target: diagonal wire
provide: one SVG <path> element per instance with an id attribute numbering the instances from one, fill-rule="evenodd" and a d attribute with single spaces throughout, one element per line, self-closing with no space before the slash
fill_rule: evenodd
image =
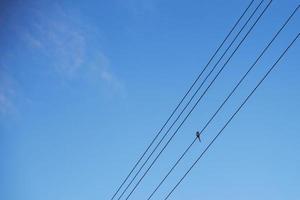
<path id="1" fill-rule="evenodd" d="M 140 158 L 139 160 L 131 171 L 130 173 L 119 188 L 117 192 L 115 194 L 118 192 L 125 183 L 136 168 L 137 166 L 153 144 L 167 124 L 173 116 L 185 99 L 195 85 L 203 74 L 204 72 L 211 63 L 212 61 L 223 46 L 233 31 L 239 23 L 251 6 L 253 4 L 254 0 L 250 2 L 250 3 L 246 9 L 235 24 L 228 34 L 222 42 L 221 44 L 210 59 L 209 61 L 201 72 L 191 86 L 188 91 L 181 100 L 171 115 L 160 130 L 159 132 L 154 139 Z M 206 80 L 212 72 L 214 70 L 212 70 L 198 88 L 189 101 L 185 106 L 178 116 L 171 125 L 163 136 L 155 147 L 139 169 L 126 187 L 121 194 L 118 199 L 118 200 L 122 197 L 141 171 L 152 156 L 153 154 L 167 135 L 175 124 L 179 119 L 188 106 L 194 98 L 205 82 Z M 218 61 L 216 65 L 215 63 L 214 69 L 222 59 L 233 44 L 242 31 L 249 22 L 252 17 L 257 10 L 259 6 L 258 6 L 255 11 L 247 21 L 226 50 Z M 264 0 L 262 0 L 260 4 L 258 5 L 261 5 Z"/>
<path id="2" fill-rule="evenodd" d="M 252 65 L 240 80 L 233 90 L 230 93 L 227 97 L 219 107 L 212 117 L 209 120 L 205 125 L 200 132 L 202 133 L 207 127 L 218 113 L 226 103 L 236 90 L 244 80 L 247 76 L 252 70 L 261 58 L 269 48 L 278 36 L 286 26 L 299 9 L 299 5 L 292 13 L 284 23 L 272 39 L 264 49 Z"/>
<path id="3" fill-rule="evenodd" d="M 269 7 L 273 0 L 270 0 L 268 4 L 251 27 L 244 37 L 238 45 L 234 51 L 230 56 L 229 58 L 222 67 L 219 71 L 215 77 L 210 83 L 209 85 L 200 97 L 192 108 L 187 115 L 183 120 L 170 138 L 165 145 L 161 150 L 147 169 L 139 180 L 126 198 L 126 200 L 129 198 L 140 183 L 157 160 L 161 154 L 171 141 L 177 133 L 178 131 L 185 122 L 190 115 L 203 97 L 206 93 L 226 66 L 238 49 L 250 33 L 258 22 L 265 12 Z M 118 200 L 120 199 L 122 195 L 121 195 L 119 199 Z"/>
<path id="4" fill-rule="evenodd" d="M 244 80 L 257 63 L 265 53 L 281 32 L 286 26 L 298 10 L 299 9 L 299 5 L 294 11 L 288 18 L 284 23 L 279 30 L 268 44 L 261 53 L 256 60 L 244 75 L 237 84 L 227 97 L 219 107 L 217 110 L 205 125 L 200 132 L 201 134 L 204 131 L 214 118 L 222 108 L 233 94 L 239 86 Z M 182 159 L 186 152 L 186 151 L 190 149 L 188 148 L 184 153 L 177 161 L 170 170 L 167 174 L 157 186 L 155 189 L 147 199 L 148 200 L 150 200 L 152 197 L 164 182 L 167 178 L 172 172 L 176 167 Z"/>
<path id="5" fill-rule="evenodd" d="M 258 9 L 264 0 L 262 0 L 259 5 L 259 6 L 257 6 L 255 10 L 244 25 L 231 43 L 225 51 L 221 57 L 218 61 L 214 66 L 213 68 L 205 78 L 200 85 L 189 101 L 181 112 L 169 128 L 152 151 L 150 154 L 139 169 L 133 178 L 127 186 L 123 191 L 121 195 L 119 196 L 118 200 L 120 200 L 127 190 L 131 185 L 140 172 L 152 156 L 156 150 L 159 146 L 170 131 L 175 124 L 179 119 L 183 113 L 189 105 L 199 91 L 205 82 L 211 74 L 222 59 L 230 48 L 234 43 L 243 30 L 249 22 Z M 177 129 L 176 133 L 178 131 Z"/>
<path id="6" fill-rule="evenodd" d="M 194 144 L 198 138 L 196 137 L 184 152 L 180 157 L 169 171 L 167 174 L 162 180 L 159 184 L 147 199 L 148 200 L 150 200 L 155 193 L 167 178 L 172 172 L 180 162 L 187 153 L 191 148 Z"/>
<path id="7" fill-rule="evenodd" d="M 158 132 L 154 138 L 143 153 L 135 164 L 134 166 L 126 177 L 113 195 L 111 199 L 112 200 L 114 199 L 117 194 L 126 182 L 136 168 L 149 150 L 154 143 L 157 139 L 170 120 L 174 115 L 185 99 L 195 85 L 198 81 L 204 72 L 210 64 L 216 55 L 218 53 L 233 31 L 239 23 L 249 9 L 255 0 L 252 0 L 239 18 L 235 24 L 231 29 L 225 38 L 217 49 L 212 56 L 209 61 L 203 69 L 199 74 L 188 90 L 182 98 L 169 117 Z"/>
<path id="8" fill-rule="evenodd" d="M 227 122 L 218 133 L 205 149 L 192 165 L 184 175 L 179 181 L 172 189 L 164 199 L 165 200 L 167 200 L 170 196 L 185 178 L 190 172 L 194 167 L 207 151 L 216 140 L 221 134 L 228 125 L 236 115 L 247 102 L 254 93 L 262 83 L 277 65 L 279 62 L 300 36 L 300 33 L 298 33 L 298 34 L 285 50 L 280 56 L 277 60 L 264 76 L 256 86 L 247 97 L 235 112 Z"/>

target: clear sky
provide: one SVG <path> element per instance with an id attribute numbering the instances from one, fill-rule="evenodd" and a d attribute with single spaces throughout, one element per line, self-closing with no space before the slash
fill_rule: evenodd
<path id="1" fill-rule="evenodd" d="M 109 199 L 179 100 L 250 1 L 246 0 L 189 0 L 185 1 L 149 0 L 133 0 L 41 1 L 1 0 L 0 13 L 0 200 L 102 200 Z M 300 195 L 300 67 L 300 41 L 296 42 L 275 70 L 226 130 L 173 195 L 171 199 L 198 199 L 265 200 L 298 199 Z M 146 198 L 185 148 L 193 140 L 196 131 L 202 128 L 204 124 L 286 19 L 300 2 L 296 0 L 274 0 L 269 9 L 200 104 L 130 199 L 142 200 Z M 152 199 L 162 199 L 212 138 L 281 52 L 300 30 L 300 13 L 298 12 L 237 93 L 203 134 L 203 142 L 195 145 L 178 168 Z"/>

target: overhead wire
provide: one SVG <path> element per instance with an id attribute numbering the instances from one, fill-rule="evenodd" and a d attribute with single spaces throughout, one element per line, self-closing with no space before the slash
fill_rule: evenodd
<path id="1" fill-rule="evenodd" d="M 251 72 L 258 62 L 269 48 L 278 36 L 286 26 L 299 9 L 299 5 L 287 19 L 271 40 L 263 50 L 261 53 L 251 66 L 239 81 L 233 89 L 219 107 L 216 111 L 208 121 L 202 129 L 201 128 L 200 134 L 204 133 L 203 132 L 212 121 L 217 114 L 219 113 L 222 108 L 234 93 L 236 90 L 248 75 Z M 172 172 L 176 167 L 182 159 L 190 149 L 190 146 L 188 146 L 188 147 L 168 172 L 162 180 L 156 187 L 154 190 L 147 199 L 148 200 L 150 200 L 156 192 L 161 186 L 167 178 Z"/>
<path id="2" fill-rule="evenodd" d="M 226 36 L 225 38 L 211 57 L 210 59 L 206 65 L 203 69 L 198 75 L 197 77 L 189 88 L 188 90 L 181 99 L 166 121 L 158 132 L 154 138 L 150 143 L 146 149 L 139 158 L 137 162 L 136 162 L 131 170 L 124 180 L 123 180 L 121 184 L 117 189 L 111 198 L 111 200 L 113 200 L 120 190 L 124 185 L 134 171 L 137 167 L 146 154 L 157 139 L 161 133 L 162 131 L 166 126 L 174 115 L 178 109 L 182 104 L 188 95 L 200 78 L 204 72 L 210 64 L 214 58 L 223 46 L 224 44 L 227 40 L 236 27 L 247 12 L 255 0 L 252 0 L 242 14 L 234 25 Z"/>
<path id="3" fill-rule="evenodd" d="M 188 145 L 188 146 L 184 152 L 179 158 L 176 162 L 168 172 L 162 180 L 155 189 L 150 195 L 147 199 L 148 200 L 150 200 L 152 197 L 164 182 L 173 171 L 180 162 L 188 152 L 198 139 L 197 136 L 196 139 L 195 137 L 190 145 Z"/>
<path id="4" fill-rule="evenodd" d="M 247 97 L 230 118 L 218 133 L 209 144 L 196 160 L 182 177 L 172 189 L 164 199 L 165 200 L 167 200 L 175 190 L 181 183 L 195 166 L 207 151 L 217 139 L 228 125 L 233 119 L 241 109 L 247 102 L 250 98 L 255 92 L 263 82 L 273 70 L 291 47 L 292 47 L 299 37 L 300 35 L 300 33 L 297 34 L 297 35 L 289 45 L 280 56 L 272 66 L 263 77 L 256 86 Z"/>
<path id="5" fill-rule="evenodd" d="M 123 186 L 133 172 L 144 157 L 151 147 L 168 123 L 190 92 L 195 85 L 199 80 L 202 75 L 207 68 L 228 39 L 231 34 L 244 16 L 251 6 L 253 4 L 254 0 L 252 0 L 246 9 L 243 13 L 230 31 L 222 42 L 221 44 L 210 59 L 209 61 L 193 83 L 192 85 L 182 99 L 163 126 L 155 137 L 147 148 L 146 150 L 135 165 L 131 171 L 117 190 L 112 198 L 113 199 Z M 171 129 L 178 120 L 183 113 L 194 98 L 209 76 L 206 76 L 205 80 L 202 82 L 200 86 L 186 105 L 164 135 L 163 136 L 155 147 L 147 158 L 131 180 L 130 182 L 119 197 L 118 200 L 121 198 L 141 171 L 152 156 L 153 154 L 167 135 Z M 234 39 L 218 61 L 214 68 L 216 67 L 216 66 L 222 59 L 237 38 L 253 16 L 254 14 L 257 10 L 259 6 L 258 6 L 255 11 L 247 21 Z M 258 5 L 261 5 L 264 0 L 262 0 L 260 4 Z"/>
<path id="6" fill-rule="evenodd" d="M 147 169 L 139 180 L 135 185 L 129 194 L 126 198 L 126 200 L 130 197 L 140 183 L 157 160 L 161 154 L 171 141 L 185 122 L 190 115 L 208 90 L 212 85 L 231 59 L 238 49 L 248 36 L 258 22 L 269 7 L 273 0 L 270 0 L 269 2 L 262 12 L 251 27 L 238 45 L 230 56 L 229 58 L 218 72 L 217 74 L 206 89 L 202 94 L 195 104 L 183 120 L 164 146 L 155 158 Z M 124 190 L 121 196 L 120 196 L 118 200 L 120 199 L 125 192 Z M 262 0 L 260 4 L 261 6 L 261 3 L 265 0 Z M 212 71 L 211 69 L 211 72 L 208 74 L 210 75 Z M 128 185 L 127 189 L 129 187 Z"/>

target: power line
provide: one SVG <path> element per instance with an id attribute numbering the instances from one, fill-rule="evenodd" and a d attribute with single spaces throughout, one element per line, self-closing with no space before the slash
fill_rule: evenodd
<path id="1" fill-rule="evenodd" d="M 157 160 L 161 154 L 171 141 L 177 133 L 178 131 L 185 122 L 190 115 L 203 97 L 215 81 L 220 74 L 231 59 L 241 45 L 250 33 L 254 27 L 258 22 L 265 12 L 269 7 L 273 0 L 270 0 L 268 4 L 251 27 L 244 37 L 238 45 L 234 51 L 230 56 L 229 58 L 222 67 L 206 89 L 201 96 L 197 101 L 195 104 L 184 119 L 180 124 L 173 134 L 159 153 L 155 158 L 147 169 L 139 180 L 126 198 L 126 200 L 129 198 L 140 183 Z M 124 191 L 121 196 L 123 195 L 125 191 Z M 119 200 L 121 197 L 118 199 Z"/>
<path id="2" fill-rule="evenodd" d="M 154 138 L 140 157 L 136 163 L 127 176 L 123 181 L 114 194 L 111 199 L 111 200 L 115 199 L 114 198 L 126 182 L 138 165 L 144 157 L 149 150 L 153 144 L 157 139 L 170 120 L 176 112 L 183 102 L 192 89 L 198 81 L 204 72 L 210 64 L 216 55 L 223 46 L 233 31 L 239 23 L 251 6 L 255 0 L 252 0 L 243 13 L 239 18 L 235 24 L 231 29 L 225 38 L 217 49 L 212 56 L 209 61 L 197 77 L 188 90 L 182 98 L 171 114 L 167 120 L 163 125 L 159 131 Z"/>
<path id="3" fill-rule="evenodd" d="M 187 153 L 191 148 L 195 142 L 200 138 L 196 137 L 184 152 L 180 157 L 169 171 L 167 174 L 162 180 L 151 194 L 147 199 L 148 200 L 150 200 L 152 197 L 163 183 L 176 167 Z"/>
<path id="4" fill-rule="evenodd" d="M 272 39 L 264 49 L 255 61 L 244 75 L 239 81 L 237 84 L 227 97 L 219 107 L 217 110 L 205 125 L 201 130 L 200 132 L 202 133 L 207 127 L 218 113 L 226 103 L 236 90 L 244 80 L 261 58 L 269 48 L 278 36 L 286 26 L 288 23 L 292 18 L 298 10 L 299 9 L 299 5 L 288 18 L 281 27 Z"/>
<path id="5" fill-rule="evenodd" d="M 248 75 L 250 72 L 261 58 L 265 53 L 278 36 L 281 32 L 286 26 L 291 19 L 298 10 L 299 9 L 299 5 L 284 23 L 279 30 L 265 48 L 252 65 L 240 80 L 238 83 L 219 107 L 217 110 L 205 125 L 200 132 L 200 133 L 204 133 L 203 132 L 211 122 L 218 113 L 240 85 Z M 176 162 L 166 175 L 162 180 L 157 186 L 147 199 L 148 200 L 150 200 L 152 197 L 161 186 L 167 178 L 172 172 L 176 167 L 185 155 L 190 148 L 190 146 L 189 145 L 187 149 Z"/>
<path id="6" fill-rule="evenodd" d="M 253 4 L 254 0 L 252 0 L 246 9 L 243 13 L 230 31 L 220 45 L 204 68 L 190 87 L 189 89 L 182 99 L 163 126 L 155 137 L 145 151 L 126 178 L 125 179 L 112 198 L 112 200 L 123 186 L 133 172 L 144 157 L 145 155 L 161 133 L 168 123 L 185 99 L 195 85 L 203 74 L 214 58 L 223 46 L 233 31 L 239 23 L 251 6 Z M 171 129 L 178 120 L 183 113 L 187 107 L 191 102 L 196 94 L 204 83 L 206 81 L 203 81 L 201 85 L 193 96 L 175 120 L 170 127 L 150 154 L 139 169 L 133 178 L 127 186 L 119 197 L 118 200 L 121 198 L 130 186 L 140 172 L 151 157 L 161 143 L 167 135 Z M 241 32 L 249 21 L 251 19 L 249 19 L 231 44 L 222 56 L 222 58 L 217 62 L 219 63 L 231 46 Z"/>
<path id="7" fill-rule="evenodd" d="M 288 50 L 289 50 L 299 37 L 300 35 L 300 33 L 298 33 L 298 34 L 285 50 L 273 65 L 264 76 L 256 86 L 247 97 L 240 106 L 231 117 L 218 133 L 205 149 L 192 165 L 184 175 L 179 181 L 172 189 L 164 199 L 165 200 L 167 200 L 170 196 L 185 178 L 194 167 L 207 151 L 216 140 L 221 134 L 228 125 L 236 115 L 246 103 L 249 99 L 254 93 L 257 89 L 272 71 L 276 66 L 279 62 L 284 56 Z"/>

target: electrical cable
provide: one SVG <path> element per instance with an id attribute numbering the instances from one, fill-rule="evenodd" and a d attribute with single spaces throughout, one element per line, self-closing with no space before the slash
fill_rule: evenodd
<path id="1" fill-rule="evenodd" d="M 221 134 L 228 125 L 236 115 L 247 102 L 257 89 L 272 71 L 277 65 L 279 62 L 300 36 L 300 33 L 298 33 L 298 34 L 285 50 L 280 56 L 270 69 L 267 72 L 264 76 L 243 102 L 231 117 L 222 128 L 214 138 L 200 155 L 192 165 L 187 171 L 184 175 L 172 189 L 164 199 L 165 200 L 167 200 L 170 196 L 185 178 L 195 166 L 198 162 L 203 156 L 211 146 Z"/>
<path id="2" fill-rule="evenodd" d="M 282 31 L 286 26 L 298 10 L 299 9 L 299 5 L 294 11 L 288 18 L 284 23 L 279 30 L 265 48 L 248 70 L 243 76 L 223 102 L 219 107 L 217 110 L 201 130 L 200 133 L 202 134 L 203 132 L 222 108 L 229 99 L 240 85 L 248 75 L 250 72 L 269 48 L 271 45 Z M 155 193 L 160 187 L 163 183 L 176 167 L 182 159 L 185 154 L 188 152 L 185 152 L 191 148 L 188 148 L 181 157 L 180 157 L 162 180 L 151 194 L 147 199 L 148 200 L 150 200 Z"/>
<path id="3" fill-rule="evenodd" d="M 211 86 L 215 81 L 220 74 L 231 59 L 241 45 L 253 29 L 258 22 L 269 7 L 273 0 L 270 0 L 268 4 L 264 9 L 257 19 L 254 23 L 241 41 L 236 48 L 229 58 L 222 67 L 219 71 L 215 77 L 211 82 L 207 88 L 192 108 L 176 130 L 171 137 L 167 142 L 153 161 L 136 184 L 129 194 L 126 198 L 126 200 L 131 196 L 134 191 L 152 167 L 159 157 L 164 150 L 177 133 L 178 131 L 190 115 L 203 97 Z M 125 192 L 126 191 L 124 191 L 118 200 L 120 199 Z"/>
<path id="4" fill-rule="evenodd" d="M 168 118 L 154 138 L 150 143 L 146 149 L 135 164 L 134 166 L 126 177 L 113 195 L 111 199 L 111 200 L 115 199 L 114 198 L 126 182 L 138 165 L 144 157 L 149 150 L 153 144 L 157 139 L 170 120 L 176 112 L 183 102 L 192 89 L 198 81 L 204 72 L 210 64 L 211 63 L 213 59 L 222 47 L 229 37 L 233 31 L 239 23 L 251 6 L 255 0 L 252 0 L 243 13 L 239 18 L 235 24 L 231 29 L 225 38 L 215 52 L 206 65 L 197 77 L 188 90 L 182 98 L 171 114 Z"/>

